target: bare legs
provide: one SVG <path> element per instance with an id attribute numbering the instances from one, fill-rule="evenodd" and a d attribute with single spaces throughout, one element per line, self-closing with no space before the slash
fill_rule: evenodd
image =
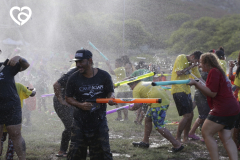
<path id="1" fill-rule="evenodd" d="M 118 112 L 117 110 L 118 117 L 114 120 L 120 120 L 118 121 L 122 120 L 122 115 L 120 109 Z M 119 108 L 119 105 L 116 105 L 116 108 Z"/>
<path id="2" fill-rule="evenodd" d="M 123 110 L 124 116 L 124 120 L 127 121 L 128 119 L 128 110 L 126 109 Z"/>
<path id="3" fill-rule="evenodd" d="M 150 144 L 149 143 L 149 139 L 152 129 L 152 119 L 148 117 L 145 117 L 145 126 L 144 135 L 143 142 Z"/>
<path id="4" fill-rule="evenodd" d="M 137 124 L 142 125 L 142 122 L 146 113 L 141 109 L 143 108 L 139 108 L 136 112 L 137 116 L 136 115 L 136 120 L 134 122 Z"/>
<path id="5" fill-rule="evenodd" d="M 240 145 L 238 141 L 239 139 L 240 129 L 238 128 L 234 128 L 233 139 L 237 147 L 239 147 L 239 145 Z"/>
<path id="6" fill-rule="evenodd" d="M 189 113 L 186 114 L 182 116 L 184 117 L 180 120 L 180 121 L 178 126 L 176 139 L 180 142 L 181 142 L 181 135 L 184 130 L 184 133 L 183 142 L 188 142 L 188 135 L 190 130 L 193 117 L 193 112 Z"/>
<path id="7" fill-rule="evenodd" d="M 127 109 L 123 109 L 124 119 L 125 121 L 128 120 L 128 110 Z M 118 117 L 114 120 L 118 120 L 118 121 L 122 120 L 122 112 L 121 114 L 122 110 L 118 110 L 120 111 L 117 111 Z M 119 108 L 119 105 L 116 105 L 116 108 Z"/>
<path id="8" fill-rule="evenodd" d="M 189 135 L 194 135 L 196 131 L 197 128 L 202 124 L 203 124 L 203 123 L 205 119 L 203 119 L 197 118 L 192 127 L 190 131 L 189 130 Z"/>
<path id="9" fill-rule="evenodd" d="M 177 148 L 181 147 L 181 143 L 176 140 L 169 131 L 169 130 L 165 128 L 160 128 L 162 129 L 157 129 L 158 132 L 164 137 L 171 142 L 174 148 Z M 142 141 L 143 142 L 149 144 L 149 139 L 152 129 L 152 119 L 148 117 L 145 117 L 145 128 L 144 137 Z"/>
<path id="10" fill-rule="evenodd" d="M 231 160 L 238 160 L 238 157 L 237 148 L 233 140 L 232 141 L 231 130 L 222 129 L 225 127 L 223 125 L 219 124 L 218 124 L 207 119 L 206 119 L 203 125 L 202 130 L 202 134 L 206 144 L 208 150 L 211 158 L 213 160 L 218 160 L 219 158 L 218 151 L 218 147 L 216 142 L 213 136 L 218 132 L 219 134 L 219 136 L 223 144 L 223 145 L 227 152 L 230 159 Z"/>
<path id="11" fill-rule="evenodd" d="M 19 160 L 26 160 L 26 145 L 24 140 L 21 134 L 21 124 L 17 125 L 15 125 L 7 126 L 7 130 L 11 139 L 13 142 L 14 148 L 18 156 Z"/>
<path id="12" fill-rule="evenodd" d="M 231 130 L 228 130 L 224 129 L 219 132 L 219 136 L 222 142 L 225 149 L 226 149 L 229 156 L 230 160 L 238 160 L 238 152 L 235 144 L 232 138 L 232 134 Z"/>

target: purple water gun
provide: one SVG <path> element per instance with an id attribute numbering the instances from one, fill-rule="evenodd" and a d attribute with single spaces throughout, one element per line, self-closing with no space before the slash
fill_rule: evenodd
<path id="1" fill-rule="evenodd" d="M 46 94 L 40 96 L 42 97 L 54 96 L 56 94 L 53 93 L 51 94 Z"/>
<path id="2" fill-rule="evenodd" d="M 118 108 L 107 111 L 106 114 L 110 114 L 116 112 L 120 110 L 127 109 L 130 107 L 128 106 L 133 107 L 134 104 L 129 104 L 131 105 L 128 105 Z"/>

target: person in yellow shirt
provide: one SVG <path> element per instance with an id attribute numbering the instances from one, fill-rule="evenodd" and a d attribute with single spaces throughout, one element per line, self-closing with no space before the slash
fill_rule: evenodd
<path id="1" fill-rule="evenodd" d="M 106 61 L 106 63 L 109 69 L 110 74 L 114 75 L 116 76 L 116 80 L 117 82 L 121 81 L 126 78 L 126 71 L 124 67 L 123 66 L 123 62 L 121 58 L 115 60 L 115 70 L 112 70 L 111 66 L 109 62 L 110 61 Z M 126 85 L 122 85 L 116 88 L 115 91 L 117 91 L 116 99 L 117 98 L 127 98 L 132 97 L 132 93 L 130 91 L 129 87 L 125 84 Z M 118 116 L 115 120 L 120 121 L 122 120 L 122 110 L 118 111 L 117 110 Z M 124 121 L 127 121 L 128 119 L 128 110 L 126 109 L 123 110 L 124 116 Z M 118 108 L 124 106 L 124 104 L 119 104 L 115 106 Z"/>
<path id="2" fill-rule="evenodd" d="M 17 91 L 18 94 L 20 99 L 21 105 L 22 108 L 23 106 L 23 100 L 29 97 L 30 95 L 31 97 L 35 96 L 36 93 L 34 89 L 29 89 L 23 85 L 19 83 L 15 83 L 15 84 Z M 9 136 L 8 143 L 8 147 L 6 155 L 6 160 L 12 160 L 13 158 L 14 152 L 13 143 L 11 139 L 10 138 Z M 1 143 L 3 144 L 3 143 L 6 139 L 8 132 L 7 134 L 7 130 L 5 126 L 4 125 L 3 135 L 1 139 Z M 2 149 L 0 152 L 0 157 L 2 154 Z M 3 150 L 3 147 L 2 148 Z"/>
<path id="3" fill-rule="evenodd" d="M 183 142 L 188 142 L 189 132 L 190 130 L 193 117 L 193 107 L 191 95 L 190 86 L 185 84 L 178 84 L 176 85 L 172 85 L 171 92 L 172 95 L 176 105 L 179 115 L 179 116 L 183 116 L 183 117 L 180 121 L 178 126 L 176 138 L 180 143 L 181 141 L 181 135 L 184 130 Z M 182 54 L 177 57 L 174 64 L 172 72 L 171 81 L 178 80 L 184 80 L 188 79 L 192 77 L 190 73 L 194 74 L 197 77 L 202 81 L 204 81 L 201 77 L 201 76 L 198 70 L 198 65 L 200 57 L 203 53 L 199 51 L 196 51 L 189 55 L 186 55 Z M 194 139 L 195 138 L 190 136 L 190 137 Z"/>
<path id="4" fill-rule="evenodd" d="M 131 77 L 135 77 L 146 74 L 151 72 L 148 65 L 146 65 L 145 61 L 141 60 L 141 62 L 140 60 L 138 64 L 135 68 L 137 69 L 131 74 Z M 142 107 L 140 107 L 136 112 L 136 120 L 135 118 L 134 123 L 138 125 L 142 125 L 142 122 L 148 109 L 148 106 L 145 102 L 144 104 L 143 102 Z M 142 79 L 142 81 L 151 81 L 152 83 L 153 79 L 153 76 L 149 77 Z"/>
<path id="5" fill-rule="evenodd" d="M 240 137 L 239 132 L 240 134 L 240 115 L 239 115 L 236 122 L 235 123 L 234 131 L 233 136 L 235 142 L 239 151 L 240 151 L 240 142 L 239 144 Z M 238 91 L 238 100 L 240 104 L 239 98 L 240 100 L 240 51 L 239 53 L 238 60 L 236 65 L 237 65 L 236 75 L 235 76 L 234 85 L 237 87 Z M 235 66 L 234 61 L 230 61 L 229 66 L 230 64 L 229 75 L 232 74 L 232 68 Z"/>
<path id="6" fill-rule="evenodd" d="M 161 98 L 162 102 L 160 103 L 151 103 L 150 108 L 147 113 L 145 119 L 145 128 L 144 137 L 142 141 L 140 142 L 133 142 L 132 144 L 137 147 L 149 148 L 149 139 L 152 129 L 152 122 L 154 125 L 156 130 L 164 137 L 171 142 L 173 146 L 172 151 L 175 152 L 181 151 L 184 148 L 179 141 L 176 140 L 165 126 L 164 121 L 166 116 L 166 112 L 168 108 L 170 103 L 169 97 L 166 92 L 166 91 L 159 86 L 152 86 L 150 82 L 136 81 L 128 84 L 133 91 L 133 98 Z M 134 106 L 129 108 L 129 110 L 135 110 L 140 108 L 142 104 L 138 103 L 135 103 Z"/>
<path id="7" fill-rule="evenodd" d="M 121 56 L 120 60 L 121 59 L 123 63 L 123 65 L 126 71 L 126 75 L 127 77 L 131 76 L 131 74 L 135 71 L 135 67 L 134 66 L 130 60 L 128 56 L 129 55 L 123 55 L 125 56 Z"/>

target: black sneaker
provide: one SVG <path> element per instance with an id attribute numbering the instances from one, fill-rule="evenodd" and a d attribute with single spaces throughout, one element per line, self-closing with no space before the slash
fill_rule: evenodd
<path id="1" fill-rule="evenodd" d="M 134 142 L 132 143 L 134 147 L 148 148 L 149 148 L 149 144 L 142 142 Z"/>
<path id="2" fill-rule="evenodd" d="M 177 152 L 182 151 L 180 150 L 184 149 L 184 146 L 182 144 L 181 147 L 177 148 L 172 148 L 172 151 L 176 153 Z"/>

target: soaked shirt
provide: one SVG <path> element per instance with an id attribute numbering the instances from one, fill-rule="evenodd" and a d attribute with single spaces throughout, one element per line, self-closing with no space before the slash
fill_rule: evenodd
<path id="1" fill-rule="evenodd" d="M 206 83 L 206 86 L 213 92 L 217 92 L 217 94 L 214 98 L 208 97 L 207 98 L 208 104 L 211 110 L 210 110 L 209 114 L 216 116 L 232 116 L 237 115 L 240 111 L 240 107 L 238 102 L 234 96 L 232 92 L 232 86 L 228 78 L 220 72 L 217 68 L 214 68 L 209 71 Z"/>
<path id="2" fill-rule="evenodd" d="M 162 106 L 169 105 L 170 103 L 169 97 L 164 89 L 159 86 L 152 86 L 151 83 L 147 82 L 140 81 L 135 87 L 133 90 L 133 98 L 160 98 L 162 99 L 162 103 L 151 103 L 151 108 L 161 107 Z"/>
<path id="3" fill-rule="evenodd" d="M 29 97 L 32 93 L 32 91 L 27 89 L 27 87 L 19 83 L 14 84 L 16 85 L 18 95 L 19 95 L 20 100 L 21 104 L 21 109 L 23 106 L 23 100 Z"/>
<path id="4" fill-rule="evenodd" d="M 66 96 L 69 97 L 73 97 L 79 102 L 83 102 L 87 99 L 106 98 L 109 93 L 114 91 L 113 87 L 113 83 L 111 77 L 106 71 L 100 69 L 99 68 L 97 73 L 94 77 L 90 78 L 85 77 L 78 71 L 72 74 L 69 78 L 66 89 Z M 106 114 L 106 109 L 107 105 L 104 103 L 95 103 L 92 105 L 96 106 L 97 104 L 97 110 L 91 112 L 91 111 L 82 110 L 82 109 L 75 107 L 74 112 L 74 119 L 78 121 L 83 127 L 84 129 L 89 130 L 96 130 L 101 122 L 105 118 Z"/>
<path id="5" fill-rule="evenodd" d="M 60 84 L 61 88 L 61 94 L 64 99 L 65 99 L 65 90 L 68 79 L 74 72 L 78 71 L 78 68 L 74 67 L 75 68 L 72 68 L 66 73 L 62 75 L 60 79 L 59 79 L 56 81 Z"/>
<path id="6" fill-rule="evenodd" d="M 118 67 L 120 68 L 116 68 L 114 71 L 114 74 L 115 72 L 117 82 L 123 81 L 124 78 L 126 78 L 126 72 L 124 67 Z M 129 86 L 126 84 L 119 86 L 114 90 L 117 90 L 119 92 L 123 92 L 130 91 Z"/>
<path id="7" fill-rule="evenodd" d="M 19 63 L 18 62 L 15 66 L 11 66 L 9 65 L 5 66 L 5 67 L 0 73 L 0 109 L 4 107 L 3 105 L 9 106 L 7 105 L 9 105 L 13 107 L 21 106 L 19 97 L 17 93 L 17 90 L 15 84 L 14 76 L 20 71 L 21 67 Z M 3 63 L 0 63 L 0 67 L 1 67 Z"/>
<path id="8" fill-rule="evenodd" d="M 188 61 L 186 55 L 182 54 L 180 55 L 179 55 L 175 61 L 174 66 L 172 72 L 171 81 L 178 80 L 185 80 L 191 78 L 195 79 L 190 74 L 188 75 L 182 75 L 178 76 L 176 72 L 179 71 L 183 70 L 188 67 L 190 66 Z M 174 84 L 176 85 L 172 85 L 171 92 L 171 94 L 177 93 L 184 92 L 187 94 L 189 94 L 191 93 L 190 88 L 190 86 L 186 84 Z M 190 69 L 192 74 L 194 74 L 196 77 L 200 78 L 201 76 L 198 70 L 198 68 L 197 66 Z"/>
<path id="9" fill-rule="evenodd" d="M 206 72 L 204 72 L 200 70 L 199 71 L 203 80 L 206 81 L 207 79 L 208 73 Z M 196 88 L 195 89 L 195 96 L 200 96 L 205 99 L 207 98 Z"/>

